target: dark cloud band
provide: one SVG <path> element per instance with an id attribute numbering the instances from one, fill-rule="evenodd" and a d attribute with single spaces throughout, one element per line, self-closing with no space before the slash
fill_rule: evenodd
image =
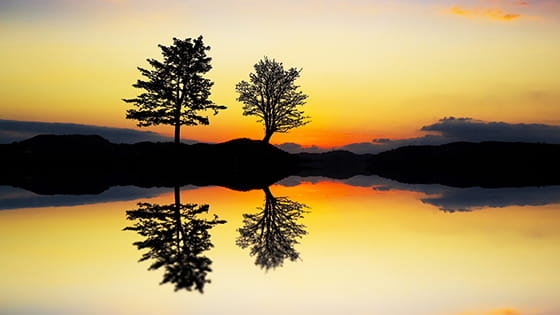
<path id="1" fill-rule="evenodd" d="M 560 126 L 540 124 L 513 124 L 502 122 L 486 122 L 469 118 L 464 118 L 446 117 L 433 124 L 422 127 L 420 130 L 431 133 L 421 137 L 393 140 L 384 138 L 380 139 L 373 139 L 372 142 L 355 143 L 327 150 L 314 147 L 306 148 L 293 143 L 279 146 L 281 148 L 292 153 L 308 152 L 312 153 L 323 152 L 333 150 L 345 150 L 359 154 L 363 154 L 367 153 L 374 154 L 404 146 L 417 145 L 439 145 L 454 142 L 466 141 L 471 142 L 493 141 L 514 142 L 545 143 L 560 143 Z"/>
<path id="2" fill-rule="evenodd" d="M 114 143 L 133 143 L 145 141 L 160 142 L 167 142 L 172 141 L 172 138 L 163 136 L 153 132 L 130 129 L 105 127 L 79 124 L 63 123 L 36 122 L 7 120 L 0 120 L 0 143 L 11 143 L 15 141 L 21 141 L 40 134 L 53 134 L 60 135 L 71 134 L 94 135 L 99 135 Z M 184 140 L 183 142 L 190 143 L 194 141 Z"/>

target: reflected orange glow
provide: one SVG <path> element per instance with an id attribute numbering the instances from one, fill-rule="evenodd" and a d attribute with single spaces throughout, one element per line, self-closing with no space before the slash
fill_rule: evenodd
<path id="1" fill-rule="evenodd" d="M 256 213 L 264 202 L 264 193 L 259 190 L 240 192 L 220 187 L 184 188 L 180 196 L 183 203 L 210 204 L 210 215 L 216 214 L 229 222 L 211 230 L 214 248 L 207 253 L 213 261 L 210 280 L 204 295 L 183 292 L 173 293 L 171 285 L 158 286 L 162 273 L 147 270 L 148 263 L 137 263 L 141 253 L 131 244 L 139 239 L 135 233 L 121 230 L 127 225 L 124 210 L 135 209 L 135 201 L 117 202 L 83 206 L 0 211 L 0 251 L 7 253 L 0 262 L 0 304 L 3 310 L 35 310 L 55 310 L 59 313 L 75 313 L 86 307 L 94 313 L 184 313 L 187 304 L 189 313 L 246 313 L 249 300 L 256 313 L 266 312 L 273 306 L 280 313 L 300 314 L 333 312 L 368 313 L 387 315 L 471 314 L 476 315 L 546 315 L 555 313 L 533 311 L 537 309 L 560 310 L 555 294 L 560 290 L 560 274 L 556 272 L 556 263 L 560 258 L 560 232 L 557 228 L 560 218 L 558 206 L 490 208 L 467 213 L 445 213 L 420 201 L 421 193 L 401 191 L 377 191 L 369 187 L 353 187 L 337 182 L 327 182 L 307 183 L 292 187 L 274 185 L 269 188 L 275 197 L 284 196 L 311 207 L 302 220 L 307 233 L 296 247 L 302 258 L 294 262 L 286 261 L 283 267 L 266 272 L 254 265 L 254 256 L 234 245 L 244 214 Z M 174 202 L 171 187 L 170 192 L 144 201 L 165 204 Z M 278 299 L 288 299 L 292 302 L 278 305 Z M 486 310 L 492 311 L 465 312 L 461 310 Z"/>

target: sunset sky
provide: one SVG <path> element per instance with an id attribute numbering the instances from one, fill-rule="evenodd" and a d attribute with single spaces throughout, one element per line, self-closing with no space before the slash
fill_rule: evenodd
<path id="1" fill-rule="evenodd" d="M 133 97 L 139 92 L 130 85 L 140 78 L 137 66 L 147 67 L 146 58 L 160 58 L 159 44 L 169 45 L 173 37 L 185 38 L 203 35 L 206 44 L 210 45 L 213 69 L 207 76 L 215 81 L 211 100 L 229 108 L 211 119 L 211 126 L 182 128 L 182 136 L 187 139 L 216 142 L 242 137 L 262 138 L 262 128 L 253 117 L 242 117 L 242 105 L 236 101 L 235 84 L 248 78 L 254 64 L 265 56 L 282 61 L 285 66 L 303 68 L 299 83 L 303 91 L 310 96 L 303 110 L 313 119 L 310 124 L 282 135 L 273 135 L 272 143 L 292 142 L 326 147 L 383 138 L 396 139 L 424 135 L 420 127 L 435 123 L 444 116 L 470 117 L 484 121 L 560 125 L 560 0 L 379 0 L 327 1 L 181 0 L 152 1 L 142 0 L 0 0 L 0 119 L 74 123 L 135 129 L 135 122 L 124 118 L 126 109 L 131 107 L 120 99 Z M 145 129 L 168 135 L 172 134 L 171 126 L 159 126 Z"/>

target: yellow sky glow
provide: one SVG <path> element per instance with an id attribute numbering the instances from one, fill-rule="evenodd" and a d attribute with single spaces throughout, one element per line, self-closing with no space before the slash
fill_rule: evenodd
<path id="1" fill-rule="evenodd" d="M 213 69 L 207 76 L 215 81 L 212 100 L 229 108 L 211 119 L 211 126 L 183 128 L 183 138 L 217 142 L 239 137 L 260 138 L 263 130 L 253 117 L 244 117 L 234 89 L 235 83 L 247 79 L 254 63 L 266 55 L 281 61 L 288 67 L 302 68 L 301 89 L 310 96 L 304 112 L 312 118 L 312 123 L 286 134 L 277 134 L 272 139 L 273 143 L 294 142 L 306 145 L 332 146 L 355 142 L 367 142 L 379 137 L 400 138 L 420 135 L 419 128 L 445 116 L 464 116 L 490 121 L 560 124 L 560 58 L 560 24 L 550 2 L 529 2 L 525 6 L 513 1 L 474 1 L 459 3 L 440 1 L 388 1 L 368 2 L 355 0 L 345 2 L 329 1 L 323 2 L 309 1 L 280 3 L 249 1 L 222 2 L 170 1 L 158 6 L 145 2 L 123 1 L 91 1 L 76 3 L 53 1 L 60 6 L 39 12 L 28 6 L 5 11 L 0 24 L 1 47 L 0 52 L 0 118 L 7 119 L 78 123 L 118 127 L 136 128 L 134 121 L 124 119 L 125 110 L 131 106 L 120 101 L 139 93 L 130 85 L 141 77 L 135 67 L 146 66 L 145 58 L 160 58 L 157 44 L 169 44 L 172 37 L 195 37 L 202 34 L 211 49 Z M 145 129 L 171 135 L 173 129 L 167 125 Z"/>

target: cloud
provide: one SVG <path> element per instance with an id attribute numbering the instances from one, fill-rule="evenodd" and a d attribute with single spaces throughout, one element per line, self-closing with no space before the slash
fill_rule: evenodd
<path id="1" fill-rule="evenodd" d="M 440 135 L 426 135 L 420 137 L 401 139 L 389 140 L 391 139 L 382 139 L 384 141 L 379 141 L 380 139 L 375 139 L 371 142 L 354 143 L 342 146 L 335 147 L 327 149 L 318 148 L 314 146 L 309 148 L 302 147 L 298 145 L 297 150 L 287 150 L 285 148 L 292 149 L 292 147 L 286 147 L 283 145 L 278 146 L 278 147 L 291 153 L 299 153 L 303 152 L 312 153 L 318 153 L 336 150 L 344 150 L 359 154 L 374 154 L 404 146 L 417 145 L 438 145 L 453 142 L 452 140 Z"/>
<path id="2" fill-rule="evenodd" d="M 502 122 L 486 122 L 477 120 L 470 118 L 461 118 L 449 117 L 441 119 L 437 123 L 422 127 L 421 131 L 437 132 L 442 136 L 451 140 L 460 141 L 470 141 L 474 142 L 487 141 L 529 142 L 560 143 L 560 126 L 540 124 L 513 124 Z"/>
<path id="3" fill-rule="evenodd" d="M 504 21 L 508 21 L 522 17 L 522 14 L 504 12 L 503 10 L 497 8 L 479 9 L 465 9 L 459 6 L 453 6 L 445 12 L 450 14 L 457 15 L 470 18 L 483 18 L 487 19 Z M 522 3 L 521 1 L 517 4 Z"/>
<path id="4" fill-rule="evenodd" d="M 383 150 L 386 146 L 387 145 L 365 142 L 363 143 L 355 143 L 342 146 L 337 149 L 342 150 L 344 150 L 356 153 L 357 154 L 362 154 L 374 152 L 378 152 L 383 151 Z"/>
<path id="5" fill-rule="evenodd" d="M 82 134 L 87 135 L 94 134 L 99 135 L 114 143 L 133 143 L 145 141 L 160 142 L 169 142 L 173 139 L 150 131 L 142 131 L 131 129 L 105 127 L 79 124 L 65 123 L 32 122 L 28 121 L 0 120 L 0 143 L 9 143 L 24 140 L 39 134 L 55 134 L 59 135 L 68 134 Z M 191 140 L 183 140 L 183 142 L 190 143 L 195 142 Z"/>
<path id="6" fill-rule="evenodd" d="M 300 153 L 321 153 L 336 150 L 344 150 L 359 154 L 375 154 L 402 146 L 415 145 L 437 145 L 451 142 L 450 140 L 438 135 L 426 135 L 424 136 L 415 138 L 399 139 L 396 140 L 384 139 L 384 142 L 379 142 L 379 139 L 374 139 L 371 144 L 370 142 L 355 143 L 331 148 L 320 148 L 316 146 L 306 147 L 293 143 L 286 143 L 275 146 L 287 152 L 295 154 Z"/>
<path id="7" fill-rule="evenodd" d="M 454 142 L 466 141 L 471 142 L 493 141 L 514 142 L 547 143 L 560 143 L 560 126 L 556 125 L 536 124 L 514 124 L 503 122 L 487 122 L 470 118 L 464 118 L 446 117 L 433 124 L 424 126 L 419 130 L 430 133 L 419 137 L 392 140 L 387 138 L 383 138 L 373 139 L 369 142 L 354 143 L 329 149 L 319 148 L 315 146 L 309 147 L 303 147 L 294 143 L 287 143 L 277 146 L 290 153 L 299 153 L 303 152 L 314 153 L 318 153 L 335 150 L 346 150 L 358 154 L 374 154 L 404 146 L 419 145 L 439 145 Z"/>
<path id="8" fill-rule="evenodd" d="M 304 177 L 300 176 L 289 176 L 274 183 L 274 185 L 280 185 L 286 187 L 292 187 L 297 186 L 304 183 L 309 183 L 316 184 L 321 182 L 330 181 L 338 181 L 338 180 L 320 176 L 308 176 Z"/>
<path id="9" fill-rule="evenodd" d="M 373 139 L 372 142 L 377 143 L 388 143 L 392 141 L 388 138 L 379 138 L 377 139 Z"/>
<path id="10" fill-rule="evenodd" d="M 320 148 L 314 145 L 309 147 L 304 147 L 298 144 L 294 143 L 283 143 L 285 144 L 276 145 L 276 147 L 280 148 L 280 149 L 293 154 L 301 153 L 305 152 L 306 153 L 321 153 L 329 151 L 328 149 Z"/>
<path id="11" fill-rule="evenodd" d="M 371 144 L 366 142 L 362 143 L 354 143 L 335 148 L 338 150 L 346 150 L 358 154 L 374 154 L 403 146 L 420 145 L 438 145 L 452 142 L 451 140 L 439 135 L 427 135 L 419 137 L 392 140 L 386 139 L 382 142 L 378 141 L 381 139 L 374 139 Z"/>

